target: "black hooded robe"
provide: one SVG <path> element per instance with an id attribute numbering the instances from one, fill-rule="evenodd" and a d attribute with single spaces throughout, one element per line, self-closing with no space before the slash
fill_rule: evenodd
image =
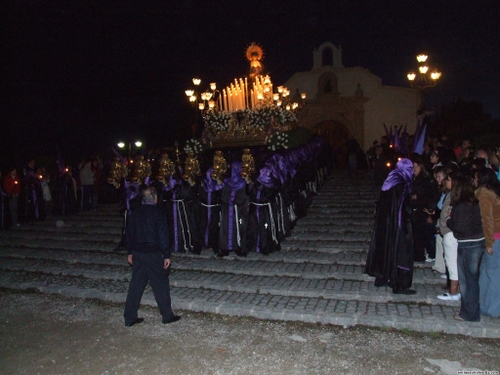
<path id="1" fill-rule="evenodd" d="M 374 228 L 364 272 L 376 278 L 376 286 L 391 285 L 396 294 L 410 288 L 412 284 L 414 253 L 410 217 L 411 209 L 409 192 L 405 192 L 405 184 L 399 184 L 386 191 L 381 191 L 380 198 L 377 205 Z M 404 195 L 401 210 L 401 226 L 399 226 L 400 204 L 403 193 Z"/>

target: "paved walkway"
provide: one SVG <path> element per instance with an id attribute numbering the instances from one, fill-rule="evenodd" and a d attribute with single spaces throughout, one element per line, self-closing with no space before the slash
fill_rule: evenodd
<path id="1" fill-rule="evenodd" d="M 480 323 L 458 322 L 453 319 L 460 302 L 439 301 L 435 296 L 442 293 L 444 281 L 431 271 L 430 264 L 416 263 L 413 288 L 418 292 L 412 296 L 393 295 L 390 289 L 373 287 L 373 279 L 362 273 L 371 234 L 375 196 L 368 190 L 369 180 L 366 173 L 335 172 L 316 196 L 307 216 L 299 221 L 292 234 L 282 245 L 282 251 L 265 256 L 255 253 L 243 258 L 233 256 L 223 259 L 214 258 L 208 248 L 199 256 L 188 254 L 174 254 L 171 276 L 173 309 L 208 312 L 265 319 L 299 321 L 348 326 L 361 325 L 406 329 L 423 332 L 442 332 L 481 337 L 500 337 L 500 320 L 484 317 Z M 131 271 L 125 260 L 125 254 L 113 252 L 119 241 L 121 222 L 116 205 L 101 206 L 96 212 L 82 213 L 62 219 L 65 225 L 60 229 L 54 224 L 57 218 L 0 232 L 0 287 L 19 290 L 31 290 L 80 298 L 91 298 L 124 303 Z M 143 299 L 144 304 L 156 305 L 149 287 Z"/>

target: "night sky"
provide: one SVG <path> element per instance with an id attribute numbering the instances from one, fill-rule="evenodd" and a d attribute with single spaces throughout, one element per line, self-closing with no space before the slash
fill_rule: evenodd
<path id="1" fill-rule="evenodd" d="M 57 146 L 64 156 L 76 157 L 101 149 L 110 149 L 119 139 L 132 140 L 139 138 L 154 147 L 172 144 L 176 133 L 183 135 L 196 114 L 183 92 L 192 87 L 191 78 L 197 76 L 202 79 L 201 89 L 205 89 L 214 80 L 220 89 L 247 72 L 248 64 L 244 56 L 245 48 L 252 42 L 258 42 L 265 50 L 264 63 L 276 85 L 284 83 L 294 72 L 310 70 L 312 66 L 312 51 L 326 41 L 342 46 L 344 67 L 363 66 L 382 78 L 383 84 L 407 87 L 406 73 L 417 68 L 416 54 L 424 52 L 430 55 L 429 64 L 444 72 L 440 82 L 430 90 L 427 102 L 435 108 L 458 97 L 483 103 L 486 112 L 500 118 L 500 63 L 500 5 L 489 1 L 339 1 L 162 1 L 101 1 L 13 0 L 4 4 L 2 12 L 2 94 L 0 144 L 2 158 L 54 155 Z"/>

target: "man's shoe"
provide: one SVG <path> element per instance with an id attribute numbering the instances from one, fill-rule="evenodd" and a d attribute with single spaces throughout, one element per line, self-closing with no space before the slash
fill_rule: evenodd
<path id="1" fill-rule="evenodd" d="M 128 323 L 126 321 L 125 325 L 126 327 L 130 327 L 136 324 L 139 324 L 143 322 L 145 320 L 142 318 L 137 318 L 133 321 Z"/>
<path id="2" fill-rule="evenodd" d="M 459 293 L 452 295 L 448 292 L 442 295 L 438 295 L 437 298 L 441 300 L 455 301 L 459 301 L 461 298 L 461 294 Z"/>
<path id="3" fill-rule="evenodd" d="M 166 320 L 163 320 L 162 322 L 163 324 L 167 324 L 179 321 L 182 318 L 179 316 L 174 315 L 174 316 Z"/>

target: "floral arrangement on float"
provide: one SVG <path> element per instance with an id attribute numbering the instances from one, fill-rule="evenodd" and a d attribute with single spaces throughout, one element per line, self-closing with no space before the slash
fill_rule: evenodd
<path id="1" fill-rule="evenodd" d="M 285 127 L 291 123 L 297 123 L 296 115 L 292 112 L 279 107 L 264 107 L 260 108 L 240 110 L 232 112 L 219 112 L 211 111 L 205 118 L 205 125 L 203 137 L 205 141 L 215 141 L 219 139 L 227 139 L 244 138 L 248 139 L 260 137 L 264 138 L 273 133 L 280 128 Z"/>
<path id="2" fill-rule="evenodd" d="M 187 154 L 191 153 L 193 156 L 197 156 L 204 152 L 207 148 L 207 146 L 201 143 L 198 139 L 193 138 L 188 140 L 187 140 L 185 145 L 184 148 L 184 152 Z"/>
<path id="3" fill-rule="evenodd" d="M 269 150 L 274 151 L 276 151 L 282 149 L 287 149 L 289 146 L 289 140 L 288 133 L 286 132 L 278 132 L 273 135 L 267 139 L 266 143 Z"/>

